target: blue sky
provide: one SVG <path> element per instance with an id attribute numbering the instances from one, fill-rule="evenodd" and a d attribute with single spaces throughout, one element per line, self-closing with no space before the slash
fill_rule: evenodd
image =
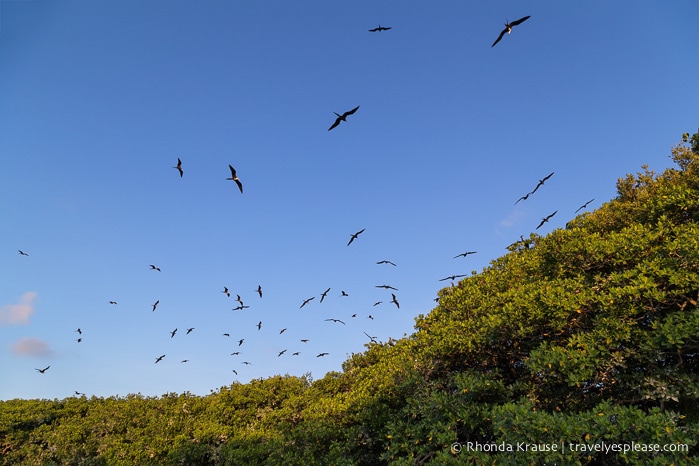
<path id="1" fill-rule="evenodd" d="M 668 154 L 683 132 L 696 132 L 699 103 L 697 50 L 699 5 L 695 1 L 657 2 L 558 1 L 438 2 L 370 1 L 343 2 L 227 1 L 33 1 L 0 2 L 0 398 L 63 398 L 77 392 L 100 396 L 184 392 L 203 395 L 234 382 L 280 374 L 323 376 L 369 342 L 364 332 L 382 341 L 412 333 L 415 316 L 431 311 L 443 277 L 480 271 L 522 235 L 529 236 L 543 216 L 558 212 L 537 234 L 563 227 L 578 207 L 594 197 L 590 210 L 614 197 L 616 180 L 648 164 L 658 172 L 671 165 Z M 491 48 L 506 21 L 532 16 Z M 513 205 L 551 171 L 556 173 L 533 196 Z M 330 132 L 335 115 L 360 105 L 359 110 Z M 230 180 L 229 163 L 234 166 L 245 189 L 242 195 Z M 395 306 L 383 284 L 394 286 L 400 309 Z M 234 312 L 236 293 L 250 308 Z M 379 33 L 367 32 L 380 24 L 393 29 Z M 350 234 L 366 229 L 349 247 Z M 185 176 L 173 168 L 180 157 Z M 478 251 L 465 258 L 452 258 L 465 251 Z M 320 293 L 332 288 L 322 304 Z M 300 310 L 302 300 L 316 298 Z M 51 365 L 43 375 L 34 370 Z"/>

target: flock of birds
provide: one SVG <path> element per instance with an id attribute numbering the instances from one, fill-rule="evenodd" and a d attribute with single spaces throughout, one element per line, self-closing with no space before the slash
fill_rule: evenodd
<path id="1" fill-rule="evenodd" d="M 506 34 L 510 34 L 513 28 L 528 20 L 531 16 L 526 16 L 515 21 L 505 23 L 505 26 L 491 46 L 492 48 L 501 41 Z M 361 107 L 357 106 L 341 114 L 335 113 L 336 118 L 328 129 L 330 131 L 338 127 L 341 123 L 346 122 L 348 117 L 355 114 Z M 539 180 L 534 189 L 516 200 L 515 205 L 528 199 L 538 191 L 555 173 L 551 173 Z M 395 305 L 396 309 L 400 309 L 400 303 L 395 292 L 399 290 L 391 285 L 381 284 L 374 287 L 384 289 L 392 295 L 389 303 Z M 233 165 L 229 164 L 230 177 L 225 180 L 234 182 L 242 195 L 243 185 Z M 237 305 L 231 309 L 234 311 L 243 311 L 251 307 L 243 301 L 240 295 L 236 293 L 235 301 Z M 365 231 L 365 227 L 351 234 L 346 246 L 351 246 Z M 184 177 L 185 172 L 181 158 L 177 158 L 177 164 L 171 168 L 177 169 L 180 178 Z M 335 324 L 348 325 L 345 320 L 335 317 L 331 317 L 323 320 Z M 537 230 L 559 212 L 555 211 L 543 218 L 536 228 Z M 316 295 L 302 300 L 298 309 L 302 309 L 316 299 Z M 477 253 L 476 251 L 466 251 L 454 256 L 453 259 L 464 258 Z M 331 290 L 330 286 L 320 294 L 318 303 L 323 303 Z M 468 275 L 450 275 L 438 281 L 453 281 Z M 396 263 L 384 259 L 376 262 L 377 265 L 388 265 L 396 268 Z M 371 32 L 379 32 L 388 31 L 393 28 L 380 26 L 368 30 Z M 372 344 L 378 343 L 376 336 L 372 336 L 366 332 L 363 332 Z M 166 358 L 166 354 L 161 354 L 154 358 L 154 363 L 158 364 Z M 255 291 L 261 300 L 263 297 L 263 288 L 259 284 Z M 228 287 L 224 286 L 222 292 L 226 297 L 231 298 L 232 294 Z M 289 348 L 278 349 L 277 357 L 282 357 L 288 352 Z M 44 374 L 52 367 L 49 365 L 43 368 L 35 368 L 38 373 Z M 246 338 L 238 338 L 236 350 L 244 345 Z M 160 300 L 155 300 L 151 306 L 152 313 L 157 310 Z M 153 264 L 149 264 L 150 270 L 161 273 L 161 268 Z M 595 199 L 591 199 L 576 210 L 575 213 L 587 207 Z M 170 332 L 170 339 L 175 338 L 179 328 L 174 328 Z M 78 328 L 76 332 L 80 335 L 76 342 L 82 343 L 82 329 Z M 262 331 L 263 323 L 260 319 L 256 326 L 258 332 Z M 317 354 L 317 358 L 328 356 L 329 352 L 324 351 Z M 191 334 L 196 328 L 190 326 L 186 331 L 185 335 Z M 239 350 L 231 352 L 231 356 L 239 356 L 243 353 Z M 350 296 L 345 290 L 341 290 L 340 298 Z M 311 341 L 307 338 L 301 338 L 299 342 L 305 344 Z M 291 352 L 291 356 L 300 356 L 301 350 Z M 245 366 L 250 366 L 252 362 L 245 360 L 240 363 Z M 278 331 L 279 336 L 284 334 L 288 328 L 283 328 Z M 30 256 L 25 251 L 18 250 L 21 256 Z M 230 332 L 222 333 L 222 337 L 231 337 Z M 374 307 L 381 305 L 384 301 L 375 301 Z M 117 301 L 111 300 L 108 304 L 117 305 Z M 357 317 L 357 313 L 350 315 L 350 320 Z M 180 363 L 187 363 L 190 359 L 182 359 Z M 84 395 L 80 392 L 75 391 L 75 395 Z M 233 368 L 232 373 L 238 374 L 237 370 Z M 367 318 L 373 320 L 373 316 L 369 314 Z M 393 340 L 389 337 L 389 344 L 393 344 Z"/>

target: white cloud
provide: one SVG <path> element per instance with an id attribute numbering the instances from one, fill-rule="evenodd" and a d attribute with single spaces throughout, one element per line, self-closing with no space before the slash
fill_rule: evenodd
<path id="1" fill-rule="evenodd" d="M 0 325 L 6 325 L 29 324 L 30 316 L 35 312 L 33 304 L 38 294 L 35 292 L 31 291 L 23 294 L 20 298 L 18 303 L 5 305 L 0 306 Z"/>
<path id="2" fill-rule="evenodd" d="M 14 353 L 19 356 L 51 356 L 52 352 L 47 342 L 37 338 L 23 338 L 14 344 L 12 347 Z"/>

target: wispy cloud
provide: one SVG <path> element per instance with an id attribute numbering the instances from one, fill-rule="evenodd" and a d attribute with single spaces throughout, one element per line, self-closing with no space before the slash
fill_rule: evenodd
<path id="1" fill-rule="evenodd" d="M 34 312 L 34 302 L 38 294 L 35 292 L 31 291 L 23 294 L 20 298 L 18 304 L 9 304 L 0 306 L 0 325 L 10 325 L 29 324 L 30 317 Z"/>
<path id="2" fill-rule="evenodd" d="M 40 356 L 44 357 L 52 355 L 52 351 L 50 348 L 48 343 L 38 338 L 23 338 L 15 343 L 12 347 L 14 353 L 19 356 Z"/>
<path id="3" fill-rule="evenodd" d="M 498 225 L 502 227 L 508 228 L 513 226 L 519 223 L 521 219 L 527 216 L 523 210 L 513 210 L 512 212 L 502 219 L 500 221 Z"/>

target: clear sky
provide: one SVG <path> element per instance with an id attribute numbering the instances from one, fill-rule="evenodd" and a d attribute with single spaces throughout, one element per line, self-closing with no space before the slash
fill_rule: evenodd
<path id="1" fill-rule="evenodd" d="M 671 165 L 670 149 L 685 131 L 694 133 L 699 125 L 698 3 L 694 0 L 666 2 L 456 1 L 130 1 L 0 1 L 0 398 L 66 398 L 76 391 L 96 396 L 189 392 L 202 395 L 237 381 L 282 374 L 322 376 L 365 347 L 368 334 L 382 341 L 412 333 L 415 316 L 429 312 L 445 277 L 480 271 L 521 236 L 532 233 L 543 217 L 558 211 L 537 233 L 563 227 L 586 200 L 590 211 L 616 195 L 616 180 L 647 165 L 659 172 Z M 491 48 L 504 22 L 532 16 Z M 514 204 L 551 171 L 555 174 L 527 200 Z M 358 111 L 330 132 L 335 116 L 358 106 Z M 244 193 L 230 180 L 229 163 L 236 168 Z M 391 292 L 376 285 L 393 285 L 400 308 L 391 302 Z M 248 308 L 235 312 L 237 293 Z M 367 30 L 380 25 L 393 29 L 372 33 Z M 365 231 L 348 247 L 351 233 Z M 184 177 L 173 167 L 181 158 Z"/>

